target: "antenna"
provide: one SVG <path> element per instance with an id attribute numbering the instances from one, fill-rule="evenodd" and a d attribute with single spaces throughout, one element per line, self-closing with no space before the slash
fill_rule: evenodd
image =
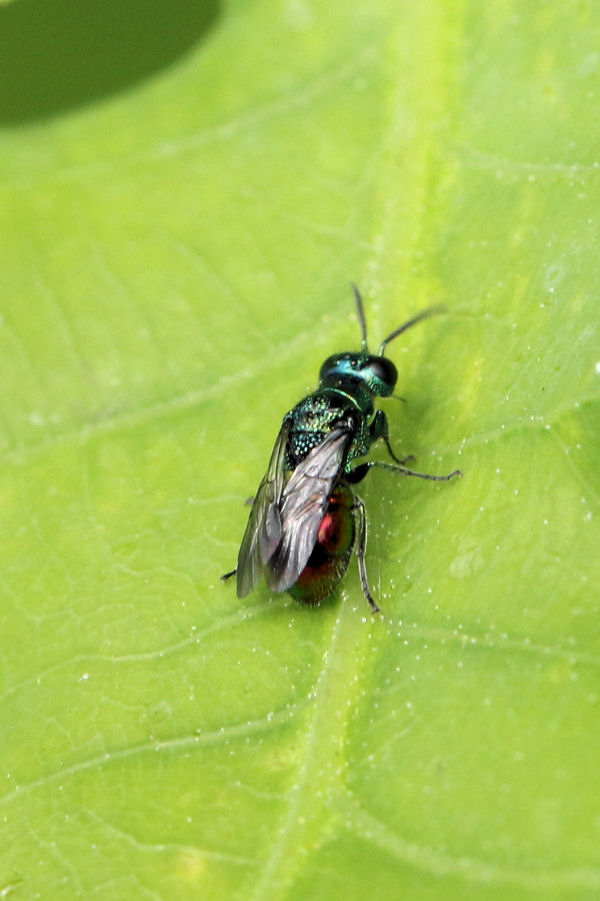
<path id="1" fill-rule="evenodd" d="M 355 283 L 352 283 L 352 288 L 356 299 L 358 316 L 362 334 L 361 349 L 366 352 L 368 351 L 367 340 L 367 328 L 362 297 L 358 288 Z"/>
<path id="2" fill-rule="evenodd" d="M 379 356 L 384 356 L 384 352 L 387 345 L 398 336 L 416 324 L 423 320 L 445 312 L 446 308 L 441 304 L 427 308 L 394 330 L 381 344 L 379 350 Z"/>

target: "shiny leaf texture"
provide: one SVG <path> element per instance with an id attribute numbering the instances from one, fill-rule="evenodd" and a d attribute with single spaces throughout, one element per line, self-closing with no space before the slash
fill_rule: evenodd
<path id="1" fill-rule="evenodd" d="M 600 12 L 591 0 L 465 3 L 284 0 L 129 5 L 18 0 L 0 6 L 0 33 L 7 80 L 0 103 L 0 507 L 2 511 L 0 803 L 0 895 L 13 898 L 306 900 L 404 898 L 410 901 L 590 901 L 600 896 L 600 690 L 599 589 L 600 347 L 598 323 Z M 241 601 L 218 577 L 234 565 L 252 496 L 262 478 L 284 413 L 313 386 L 326 355 L 360 346 L 350 281 L 362 286 L 373 347 L 406 317 L 439 302 L 449 311 L 409 331 L 388 348 L 400 372 L 397 398 L 384 401 L 394 448 L 430 473 L 462 468 L 464 479 L 439 486 L 374 470 L 360 487 L 369 515 L 368 572 L 383 616 L 371 617 L 353 562 L 338 594 L 314 611 L 261 587 Z"/>

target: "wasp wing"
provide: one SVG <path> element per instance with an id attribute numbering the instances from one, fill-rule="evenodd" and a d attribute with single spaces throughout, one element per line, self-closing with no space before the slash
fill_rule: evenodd
<path id="1" fill-rule="evenodd" d="M 237 575 L 237 596 L 243 597 L 253 590 L 261 576 L 265 565 L 271 557 L 279 544 L 282 536 L 282 522 L 280 512 L 280 502 L 284 485 L 284 472 L 285 450 L 291 426 L 289 421 L 284 421 L 274 446 L 267 472 L 260 484 L 251 509 L 247 525 L 238 556 Z"/>
<path id="2" fill-rule="evenodd" d="M 280 507 L 282 529 L 281 542 L 270 559 L 265 571 L 268 584 L 272 591 L 283 592 L 293 586 L 304 569 L 317 541 L 318 531 L 326 511 L 331 491 L 342 470 L 353 433 L 349 428 L 340 426 L 332 430 L 319 445 L 313 448 L 292 473 L 283 491 Z"/>

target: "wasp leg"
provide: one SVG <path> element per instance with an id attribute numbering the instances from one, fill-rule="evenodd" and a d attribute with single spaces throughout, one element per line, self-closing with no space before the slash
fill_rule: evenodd
<path id="1" fill-rule="evenodd" d="M 356 484 L 364 479 L 369 469 L 369 463 L 365 462 L 356 466 L 356 467 L 344 475 L 344 480 L 349 484 Z"/>
<path id="2" fill-rule="evenodd" d="M 384 441 L 387 450 L 393 460 L 401 466 L 415 460 L 414 456 L 410 455 L 403 459 L 398 459 L 391 447 L 389 440 L 389 430 L 387 416 L 383 410 L 377 410 L 369 428 L 372 443 L 380 438 Z"/>
<path id="3" fill-rule="evenodd" d="M 363 594 L 370 605 L 373 613 L 381 612 L 373 598 L 370 591 L 368 582 L 365 559 L 367 535 L 366 515 L 364 503 L 358 496 L 355 496 L 353 506 L 356 512 L 357 538 L 357 545 L 356 552 L 358 561 L 359 573 Z"/>
<path id="4" fill-rule="evenodd" d="M 237 568 L 224 574 L 220 577 L 223 582 L 227 581 L 228 580 L 237 574 Z"/>
<path id="5" fill-rule="evenodd" d="M 427 474 L 411 470 L 401 465 L 387 463 L 380 461 L 369 461 L 361 465 L 359 468 L 365 467 L 370 468 L 374 466 L 380 468 L 410 476 L 418 477 L 426 480 L 437 481 L 448 481 L 455 477 L 462 477 L 462 471 L 455 470 L 446 475 L 439 475 Z M 362 477 L 366 474 L 365 472 Z"/>

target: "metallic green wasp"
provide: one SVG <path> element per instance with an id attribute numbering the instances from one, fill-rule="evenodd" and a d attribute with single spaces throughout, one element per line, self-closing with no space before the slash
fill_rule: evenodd
<path id="1" fill-rule="evenodd" d="M 387 345 L 412 326 L 440 312 L 442 307 L 429 307 L 395 329 L 382 343 L 377 354 L 368 352 L 366 323 L 361 293 L 353 285 L 362 335 L 361 350 L 344 352 L 330 356 L 321 366 L 318 389 L 303 399 L 285 415 L 267 470 L 254 499 L 239 553 L 236 569 L 222 576 L 224 580 L 237 575 L 237 595 L 241 598 L 254 589 L 263 574 L 272 592 L 288 592 L 297 600 L 306 604 L 317 604 L 335 589 L 346 571 L 352 552 L 356 550 L 362 590 L 373 611 L 379 611 L 369 588 L 365 563 L 367 528 L 364 502 L 354 493 L 353 486 L 362 481 L 372 467 L 434 481 L 447 481 L 462 474 L 459 470 L 440 476 L 417 472 L 405 466 L 412 458 L 398 459 L 390 446 L 387 417 L 381 409 L 375 411 L 374 398 L 391 396 L 399 375 L 394 364 L 383 355 Z M 394 463 L 371 460 L 357 462 L 368 454 L 372 444 L 381 438 Z"/>

